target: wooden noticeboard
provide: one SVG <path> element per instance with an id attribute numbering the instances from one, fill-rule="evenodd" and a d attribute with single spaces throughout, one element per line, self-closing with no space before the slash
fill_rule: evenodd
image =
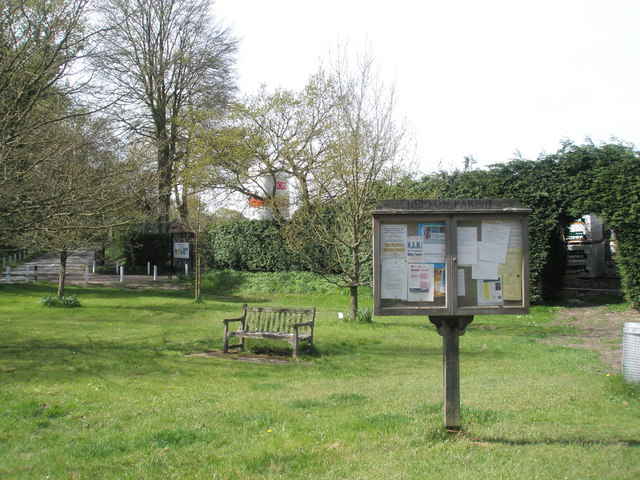
<path id="1" fill-rule="evenodd" d="M 493 199 L 467 199 L 463 200 L 400 200 L 383 202 L 373 214 L 374 244 L 374 315 L 429 315 L 452 316 L 487 315 L 529 312 L 529 279 L 528 210 L 523 208 L 517 200 Z"/>

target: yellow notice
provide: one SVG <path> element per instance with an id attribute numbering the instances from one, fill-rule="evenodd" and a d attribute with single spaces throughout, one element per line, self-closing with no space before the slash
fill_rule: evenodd
<path id="1" fill-rule="evenodd" d="M 523 253 L 521 249 L 508 249 L 507 251 L 506 260 L 504 264 L 499 265 L 499 273 L 502 280 L 503 298 L 506 301 L 522 301 L 522 267 Z"/>
<path id="2" fill-rule="evenodd" d="M 522 277 L 520 273 L 504 273 L 501 277 L 502 281 L 503 295 L 503 299 L 506 301 L 522 301 Z"/>

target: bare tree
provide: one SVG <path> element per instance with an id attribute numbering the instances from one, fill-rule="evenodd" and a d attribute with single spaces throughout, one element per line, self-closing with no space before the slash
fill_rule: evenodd
<path id="1" fill-rule="evenodd" d="M 139 166 L 127 160 L 120 159 L 117 154 L 117 141 L 111 134 L 105 122 L 82 115 L 57 124 L 55 128 L 55 136 L 58 142 L 65 145 L 65 150 L 58 156 L 41 165 L 36 176 L 32 180 L 39 188 L 47 191 L 59 201 L 55 211 L 21 236 L 22 244 L 37 246 L 58 253 L 60 261 L 60 270 L 58 286 L 58 297 L 64 297 L 67 257 L 78 249 L 93 245 L 102 239 L 111 229 L 139 221 L 143 218 L 139 212 L 139 192 L 145 191 L 139 173 Z"/>
<path id="2" fill-rule="evenodd" d="M 351 69 L 344 56 L 333 64 L 331 90 L 334 111 L 329 133 L 331 141 L 322 161 L 317 164 L 313 174 L 315 189 L 314 202 L 307 208 L 300 209 L 285 229 L 289 247 L 305 258 L 311 267 L 336 284 L 348 288 L 350 292 L 350 311 L 353 318 L 358 310 L 358 287 L 369 284 L 371 280 L 367 272 L 372 260 L 371 231 L 371 211 L 381 199 L 403 195 L 403 178 L 409 174 L 403 156 L 407 154 L 406 129 L 394 116 L 395 101 L 393 88 L 382 83 L 375 71 L 373 59 L 367 55 L 359 59 L 356 69 Z M 308 242 L 301 242 L 300 238 L 306 238 Z"/>
<path id="3" fill-rule="evenodd" d="M 72 117 L 86 114 L 85 110 L 73 108 L 74 98 L 84 87 L 85 83 L 72 81 L 70 71 L 87 49 L 92 34 L 86 27 L 84 20 L 88 0 L 72 0 L 61 2 L 14 0 L 5 0 L 0 7 L 0 234 L 26 232 L 56 212 L 61 202 L 60 197 L 37 184 L 36 177 L 46 163 L 54 161 L 64 154 L 66 147 L 56 136 L 56 126 Z"/>
<path id="4" fill-rule="evenodd" d="M 234 66 L 237 42 L 229 30 L 213 22 L 210 12 L 211 2 L 207 0 L 102 0 L 99 6 L 102 25 L 108 28 L 95 58 L 95 64 L 104 79 L 104 91 L 111 98 L 118 98 L 118 117 L 134 137 L 150 142 L 155 150 L 159 203 L 159 222 L 161 230 L 166 230 L 168 224 L 172 190 L 175 186 L 175 167 L 188 153 L 188 136 L 184 126 L 185 120 L 191 112 L 204 108 L 215 110 L 223 108 L 234 90 Z"/>

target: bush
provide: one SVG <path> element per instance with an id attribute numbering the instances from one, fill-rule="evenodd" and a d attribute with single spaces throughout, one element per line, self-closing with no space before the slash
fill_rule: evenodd
<path id="1" fill-rule="evenodd" d="M 340 289 L 327 281 L 319 275 L 308 272 L 259 272 L 253 273 L 228 270 L 206 272 L 202 277 L 203 287 L 210 293 L 216 295 L 227 295 L 240 294 L 244 295 L 287 294 L 299 294 L 306 295 L 335 293 Z"/>
<path id="2" fill-rule="evenodd" d="M 368 308 L 364 308 L 357 311 L 355 316 L 353 318 L 349 313 L 345 317 L 345 322 L 362 323 L 373 323 L 373 312 Z"/>
<path id="3" fill-rule="evenodd" d="M 74 295 L 67 297 L 63 297 L 61 298 L 55 295 L 49 295 L 42 298 L 39 302 L 41 305 L 49 307 L 74 308 L 81 307 L 81 304 L 78 298 Z"/>

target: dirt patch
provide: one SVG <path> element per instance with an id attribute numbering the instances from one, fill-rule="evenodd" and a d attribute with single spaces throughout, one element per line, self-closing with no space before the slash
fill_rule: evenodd
<path id="1" fill-rule="evenodd" d="M 250 363 L 272 364 L 283 365 L 287 365 L 292 363 L 295 361 L 282 358 L 277 358 L 265 356 L 230 354 L 225 354 L 219 351 L 206 351 L 203 352 L 188 354 L 189 357 L 198 357 L 219 358 L 230 359 L 236 361 Z"/>
<path id="2" fill-rule="evenodd" d="M 625 322 L 640 322 L 640 312 L 630 308 L 623 310 L 607 305 L 595 305 L 577 297 L 568 300 L 563 309 L 559 311 L 554 325 L 570 326 L 577 328 L 577 333 L 540 340 L 544 343 L 591 350 L 598 352 L 611 373 L 620 373 L 622 369 L 622 330 Z"/>

